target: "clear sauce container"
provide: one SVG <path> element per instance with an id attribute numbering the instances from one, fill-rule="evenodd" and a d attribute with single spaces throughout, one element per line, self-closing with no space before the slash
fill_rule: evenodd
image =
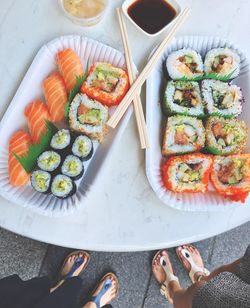
<path id="1" fill-rule="evenodd" d="M 108 6 L 108 0 L 58 0 L 61 7 L 65 15 L 69 18 L 74 22 L 83 26 L 91 26 L 97 24 L 102 18 Z"/>

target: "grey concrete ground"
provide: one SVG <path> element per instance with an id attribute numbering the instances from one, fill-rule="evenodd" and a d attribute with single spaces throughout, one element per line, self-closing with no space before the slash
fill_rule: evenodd
<path id="1" fill-rule="evenodd" d="M 119 297 L 114 301 L 113 306 L 117 308 L 152 308 L 171 307 L 161 296 L 159 292 L 159 288 L 150 270 L 152 258 L 155 252 L 128 253 L 103 253 L 91 252 L 91 262 L 83 276 L 82 297 L 83 302 L 87 300 L 89 294 L 103 274 L 109 271 L 113 271 L 118 275 L 120 283 L 120 290 Z M 54 280 L 64 258 L 71 250 L 60 247 L 48 245 L 27 239 L 16 235 L 7 231 L 0 229 L 0 278 L 15 273 L 19 274 L 24 280 L 39 275 L 48 275 Z M 207 268 L 211 270 L 219 266 L 230 262 L 240 257 L 244 252 L 247 246 L 250 242 L 250 222 L 229 232 L 207 240 L 199 242 L 195 244 L 200 250 Z M 176 274 L 179 278 L 183 287 L 187 287 L 190 283 L 187 275 L 181 266 L 175 254 L 174 249 L 170 249 L 170 254 Z"/>

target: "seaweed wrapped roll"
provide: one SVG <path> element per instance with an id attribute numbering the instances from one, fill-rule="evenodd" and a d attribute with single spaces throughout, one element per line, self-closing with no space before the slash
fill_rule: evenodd
<path id="1" fill-rule="evenodd" d="M 61 199 L 65 199 L 70 197 L 74 195 L 76 192 L 76 185 L 71 178 L 65 175 L 59 174 L 53 179 L 51 186 L 51 193 L 56 197 Z"/>
<path id="2" fill-rule="evenodd" d="M 162 155 L 181 154 L 188 153 L 198 151 L 204 147 L 205 143 L 205 130 L 202 121 L 193 117 L 183 116 L 174 116 L 168 118 L 167 125 L 165 132 L 162 151 Z"/>
<path id="3" fill-rule="evenodd" d="M 170 81 L 167 85 L 165 92 L 163 103 L 163 112 L 168 115 L 172 115 L 176 114 L 194 116 L 201 118 L 205 116 L 204 111 L 199 84 L 197 82 L 177 81 Z"/>
<path id="4" fill-rule="evenodd" d="M 205 73 L 209 78 L 227 81 L 228 80 L 232 79 L 238 76 L 240 71 L 240 57 L 236 52 L 231 49 L 227 48 L 216 48 L 211 50 L 206 54 L 204 65 Z"/>
<path id="5" fill-rule="evenodd" d="M 79 157 L 82 161 L 86 161 L 90 159 L 92 157 L 93 153 L 93 145 L 92 140 L 88 137 L 83 135 L 79 135 L 75 140 L 72 146 L 72 152 L 75 156 Z"/>
<path id="6" fill-rule="evenodd" d="M 66 151 L 70 149 L 71 139 L 71 134 L 69 130 L 67 129 L 61 129 L 52 137 L 50 145 L 53 150 L 60 151 Z"/>
<path id="7" fill-rule="evenodd" d="M 84 168 L 81 160 L 77 157 L 73 155 L 68 155 L 65 159 L 62 165 L 61 171 L 62 173 L 63 174 L 73 179 L 73 180 L 77 180 L 81 178 L 84 172 Z"/>
<path id="8" fill-rule="evenodd" d="M 76 132 L 84 134 L 95 140 L 102 142 L 107 132 L 107 123 L 109 116 L 108 108 L 103 105 L 97 101 L 90 99 L 87 95 L 83 94 L 77 94 L 70 106 L 69 117 L 69 124 L 71 129 Z"/>
<path id="9" fill-rule="evenodd" d="M 37 160 L 37 164 L 40 169 L 44 171 L 56 173 L 55 172 L 58 170 L 61 163 L 61 157 L 57 152 L 53 151 L 46 151 L 40 155 Z"/>
<path id="10" fill-rule="evenodd" d="M 51 174 L 48 172 L 40 170 L 35 170 L 37 171 L 32 172 L 31 177 L 31 184 L 34 190 L 40 193 L 44 193 L 45 194 L 49 193 L 50 189 L 51 179 Z"/>
<path id="11" fill-rule="evenodd" d="M 241 89 L 238 86 L 229 84 L 218 80 L 204 80 L 202 83 L 202 94 L 208 115 L 213 116 L 221 116 L 227 118 L 235 117 L 241 114 L 242 110 L 242 105 L 243 97 Z"/>
<path id="12" fill-rule="evenodd" d="M 191 80 L 198 79 L 202 77 L 204 73 L 203 66 L 203 62 L 201 56 L 195 50 L 189 49 L 181 49 L 170 54 L 167 59 L 166 64 L 168 73 L 171 79 L 176 80 L 184 78 L 186 80 Z"/>
<path id="13" fill-rule="evenodd" d="M 246 146 L 248 138 L 248 130 L 246 124 L 242 121 L 235 119 L 225 119 L 221 117 L 210 117 L 206 124 L 206 147 L 209 152 L 216 155 L 226 155 L 240 153 L 243 151 Z"/>
<path id="14" fill-rule="evenodd" d="M 211 170 L 213 160 L 210 156 L 198 153 L 193 154 L 189 154 L 181 156 L 172 157 L 163 165 L 162 170 L 163 181 L 166 188 L 171 191 L 180 193 L 181 192 L 190 192 L 194 193 L 201 192 L 206 192 L 208 188 L 209 175 Z"/>
<path id="15" fill-rule="evenodd" d="M 231 200 L 236 201 L 245 202 L 246 199 L 250 191 L 250 154 L 239 154 L 237 155 L 232 155 L 225 157 L 219 156 L 215 157 L 211 174 L 211 180 L 214 187 L 218 193 L 227 198 Z"/>

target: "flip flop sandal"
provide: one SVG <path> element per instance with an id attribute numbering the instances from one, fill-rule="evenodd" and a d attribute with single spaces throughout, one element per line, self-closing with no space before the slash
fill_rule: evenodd
<path id="1" fill-rule="evenodd" d="M 115 297 L 107 303 L 105 304 L 107 305 L 116 297 L 118 293 L 119 285 L 118 279 L 113 273 L 109 273 L 105 275 L 98 284 L 98 285 L 93 293 L 94 294 L 98 288 L 100 284 L 105 281 L 105 282 L 102 288 L 99 292 L 97 296 L 92 296 L 90 300 L 90 302 L 92 302 L 96 304 L 97 308 L 99 308 L 101 307 L 100 304 L 101 299 L 104 295 L 112 286 L 112 280 L 107 277 L 111 276 L 115 279 L 116 283 L 116 290 Z"/>
<path id="2" fill-rule="evenodd" d="M 172 274 L 168 265 L 168 261 L 165 255 L 160 258 L 160 263 L 165 273 L 166 277 L 165 281 L 163 283 L 160 288 L 160 292 L 172 305 L 173 303 L 173 302 L 170 297 L 168 287 L 170 282 L 174 281 L 179 282 L 179 279 L 173 273 Z M 152 262 L 152 266 L 157 258 L 162 252 L 162 250 L 155 255 L 155 256 Z"/>
<path id="3" fill-rule="evenodd" d="M 75 251 L 69 254 L 64 261 L 64 262 L 61 268 L 59 276 L 62 281 L 62 279 L 65 280 L 71 278 L 76 270 L 84 263 L 85 259 L 87 259 L 87 261 L 84 266 L 79 275 L 81 275 L 88 265 L 90 260 L 90 256 L 87 252 L 78 250 L 80 251 Z M 81 256 L 77 258 L 76 259 L 69 272 L 65 275 L 62 274 L 67 261 L 72 256 L 79 254 L 80 253 L 84 255 L 83 257 Z"/>
<path id="4" fill-rule="evenodd" d="M 176 249 L 176 253 L 178 257 L 184 268 L 186 268 L 182 260 L 181 255 L 187 260 L 191 267 L 191 269 L 189 272 L 189 276 L 193 284 L 194 283 L 198 282 L 195 279 L 195 274 L 197 274 L 199 272 L 203 274 L 205 276 L 207 276 L 211 273 L 204 267 L 199 267 L 194 261 L 191 254 L 190 253 L 187 249 L 182 249 L 180 252 L 177 247 Z M 199 278 L 198 276 L 198 280 L 199 282 L 202 277 L 202 274 Z M 187 245 L 192 248 L 195 249 L 195 247 L 191 245 Z"/>

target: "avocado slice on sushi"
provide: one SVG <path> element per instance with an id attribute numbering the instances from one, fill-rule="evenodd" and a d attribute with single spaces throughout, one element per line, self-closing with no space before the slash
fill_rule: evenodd
<path id="1" fill-rule="evenodd" d="M 68 198 L 72 196 L 76 193 L 76 185 L 72 179 L 65 175 L 59 174 L 52 179 L 51 189 L 51 193 L 56 197 L 60 199 L 64 199 Z"/>

